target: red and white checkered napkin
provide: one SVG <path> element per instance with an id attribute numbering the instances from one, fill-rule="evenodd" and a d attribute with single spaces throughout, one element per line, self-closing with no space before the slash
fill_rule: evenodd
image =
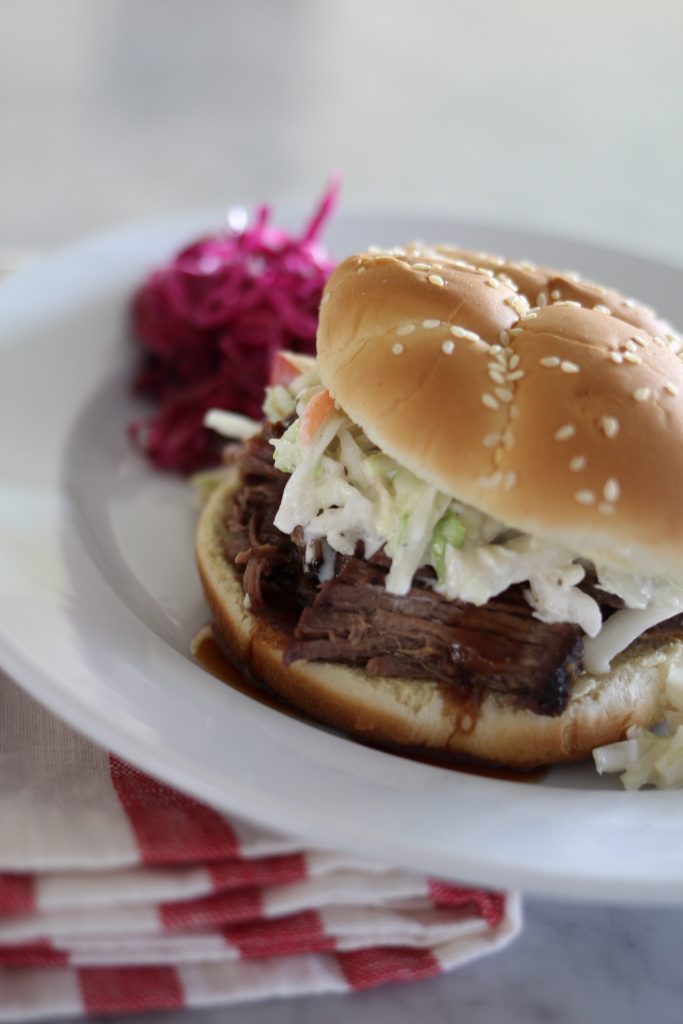
<path id="1" fill-rule="evenodd" d="M 160 784 L 75 734 L 0 675 L 0 1021 L 20 1021 L 55 1016 L 203 1006 L 279 996 L 350 991 L 396 980 L 413 980 L 436 975 L 506 945 L 520 929 L 517 896 L 462 887 L 326 850 L 302 848 L 300 843 L 226 817 Z"/>

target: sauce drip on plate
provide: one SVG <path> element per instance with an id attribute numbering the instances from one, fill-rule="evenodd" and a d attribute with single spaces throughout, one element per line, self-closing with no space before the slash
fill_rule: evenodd
<path id="1" fill-rule="evenodd" d="M 237 666 L 223 651 L 208 630 L 198 636 L 194 645 L 194 656 L 205 670 L 235 690 L 272 709 L 296 719 L 316 725 L 315 721 L 289 704 Z M 525 772 L 467 762 L 452 756 L 421 750 L 409 751 L 378 745 L 371 746 L 411 760 L 462 773 L 500 780 L 528 783 L 537 783 L 545 776 L 545 768 Z"/>

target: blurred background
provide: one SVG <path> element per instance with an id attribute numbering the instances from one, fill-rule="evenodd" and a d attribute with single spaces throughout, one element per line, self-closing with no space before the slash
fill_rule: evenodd
<path id="1" fill-rule="evenodd" d="M 343 172 L 345 209 L 433 213 L 599 242 L 683 264 L 683 4 L 678 0 L 574 0 L 567 4 L 543 0 L 342 0 L 0 0 L 0 247 L 49 249 L 95 231 L 197 207 L 266 199 L 310 205 L 333 169 Z"/>

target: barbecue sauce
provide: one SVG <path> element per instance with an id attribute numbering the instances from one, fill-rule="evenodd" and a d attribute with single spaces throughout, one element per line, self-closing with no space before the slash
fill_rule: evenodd
<path id="1" fill-rule="evenodd" d="M 206 671 L 235 690 L 272 709 L 302 721 L 312 721 L 309 717 L 300 712 L 266 687 L 266 686 L 239 667 L 225 654 L 212 635 L 206 634 L 196 641 L 193 653 L 196 659 Z"/>
<path id="2" fill-rule="evenodd" d="M 272 692 L 261 682 L 236 665 L 224 652 L 211 634 L 207 632 L 197 639 L 194 650 L 194 657 L 206 671 L 230 687 L 267 707 L 301 721 L 316 725 L 315 721 Z M 544 769 L 525 772 L 476 764 L 446 754 L 430 753 L 423 750 L 409 751 L 378 745 L 371 746 L 410 760 L 462 773 L 500 780 L 528 783 L 540 782 L 545 773 Z"/>

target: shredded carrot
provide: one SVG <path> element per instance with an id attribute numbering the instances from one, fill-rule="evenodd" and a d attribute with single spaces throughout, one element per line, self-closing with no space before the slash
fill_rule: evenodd
<path id="1" fill-rule="evenodd" d="M 279 385 L 288 386 L 302 371 L 290 357 L 292 355 L 286 351 L 280 350 L 275 353 L 271 366 L 269 382 L 270 386 Z"/>
<path id="2" fill-rule="evenodd" d="M 318 431 L 327 418 L 332 414 L 335 408 L 335 402 L 328 390 L 322 390 L 311 399 L 306 406 L 301 417 L 300 436 L 301 444 L 306 445 L 310 444 Z"/>

